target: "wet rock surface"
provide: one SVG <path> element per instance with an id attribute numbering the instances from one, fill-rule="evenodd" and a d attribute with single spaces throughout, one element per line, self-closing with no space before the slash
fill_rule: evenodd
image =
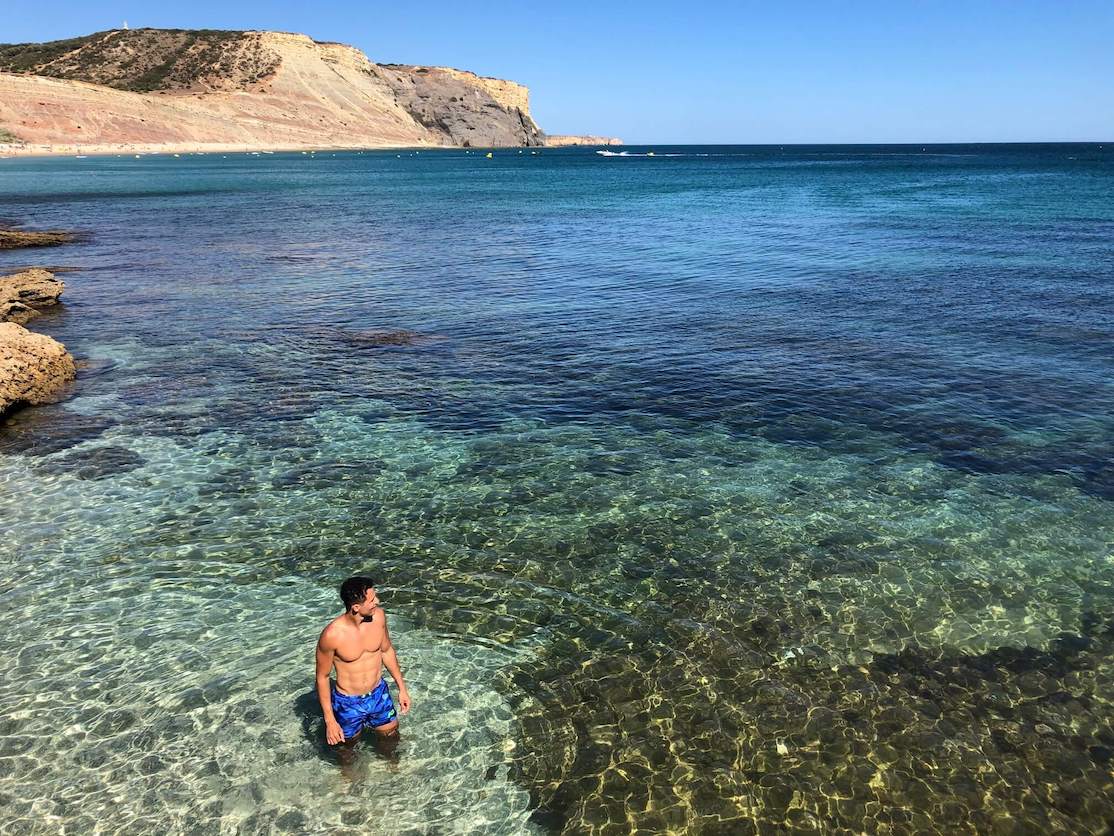
<path id="1" fill-rule="evenodd" d="M 74 242 L 79 237 L 73 232 L 58 230 L 30 231 L 11 229 L 0 229 L 0 250 L 33 247 L 39 247 L 56 246 Z"/>

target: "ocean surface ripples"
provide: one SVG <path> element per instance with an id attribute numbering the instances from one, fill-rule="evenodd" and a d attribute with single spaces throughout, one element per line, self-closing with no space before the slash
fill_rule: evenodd
<path id="1" fill-rule="evenodd" d="M 457 152 L 0 161 L 2 213 L 37 226 L 84 229 L 92 240 L 57 250 L 0 254 L 0 268 L 43 258 L 69 268 L 65 305 L 34 326 L 64 341 L 84 364 L 67 402 L 11 415 L 0 429 L 0 576 L 7 628 L 0 640 L 0 796 L 5 832 L 366 832 L 428 833 L 1105 832 L 1114 818 L 1114 207 L 1114 150 L 1089 145 L 901 148 L 687 148 L 619 158 L 577 149 L 485 158 Z M 346 769 L 326 749 L 312 687 L 312 642 L 333 610 L 336 583 L 360 569 L 377 574 L 416 706 L 395 758 L 367 749 Z"/>

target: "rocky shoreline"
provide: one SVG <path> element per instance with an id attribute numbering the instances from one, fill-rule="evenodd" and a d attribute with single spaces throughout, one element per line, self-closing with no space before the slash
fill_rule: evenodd
<path id="1" fill-rule="evenodd" d="M 52 273 L 42 268 L 34 268 L 0 277 L 0 416 L 23 405 L 40 405 L 56 401 L 76 375 L 75 361 L 63 344 L 48 336 L 31 332 L 23 326 L 41 313 L 43 309 L 57 305 L 66 285 Z M 54 232 L 44 233 L 0 231 L 0 236 L 18 235 L 33 243 L 23 243 L 15 246 L 42 246 L 44 239 L 35 239 L 37 235 L 68 236 L 61 240 L 48 238 L 49 244 L 60 243 L 74 239 L 68 233 Z"/>
<path id="2" fill-rule="evenodd" d="M 73 233 L 59 230 L 29 231 L 10 229 L 0 229 L 0 250 L 34 247 L 56 246 L 74 242 L 78 237 Z"/>

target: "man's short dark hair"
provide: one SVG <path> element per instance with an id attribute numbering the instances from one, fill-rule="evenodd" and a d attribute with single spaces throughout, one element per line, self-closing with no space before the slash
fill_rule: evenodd
<path id="1" fill-rule="evenodd" d="M 365 600 L 368 590 L 374 587 L 376 583 L 373 579 L 363 576 L 355 576 L 347 579 L 341 584 L 339 592 L 341 599 L 345 606 L 346 611 L 350 611 L 353 605 L 361 603 Z"/>

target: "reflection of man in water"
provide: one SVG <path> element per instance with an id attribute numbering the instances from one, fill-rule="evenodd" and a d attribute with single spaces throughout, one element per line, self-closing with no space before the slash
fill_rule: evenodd
<path id="1" fill-rule="evenodd" d="M 410 699 L 389 634 L 385 612 L 380 607 L 373 580 L 365 577 L 351 577 L 340 586 L 340 596 L 346 609 L 323 630 L 316 648 L 316 689 L 325 720 L 327 742 L 332 745 L 355 740 L 364 728 L 372 728 L 381 739 L 397 739 L 398 717 L 383 672 L 384 666 L 396 683 L 400 712 L 405 715 L 410 707 Z M 336 667 L 336 683 L 330 681 L 330 671 Z"/>

